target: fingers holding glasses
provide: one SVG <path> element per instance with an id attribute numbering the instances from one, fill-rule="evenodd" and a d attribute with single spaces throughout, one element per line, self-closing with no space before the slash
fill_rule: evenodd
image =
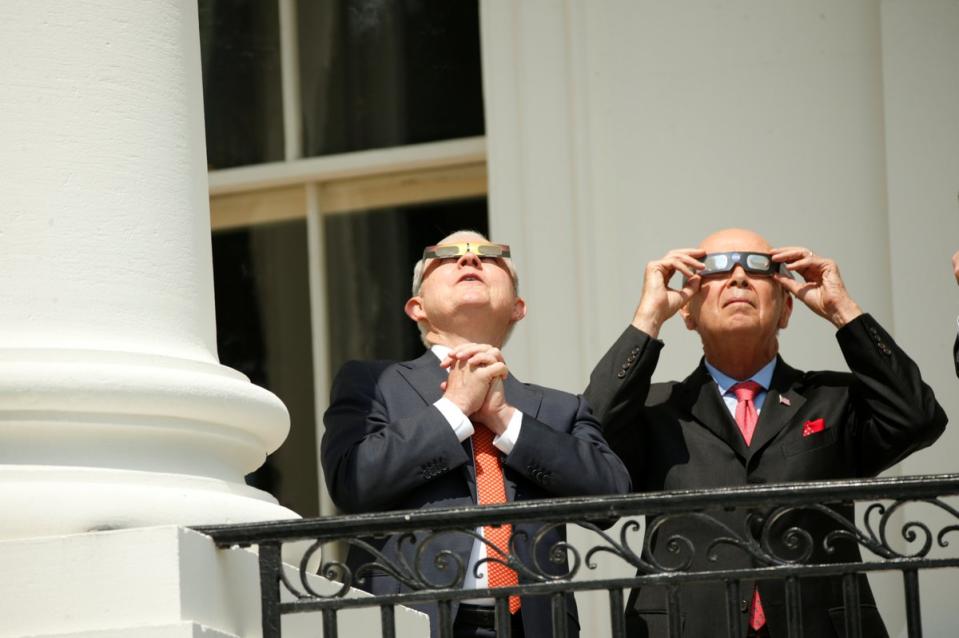
<path id="1" fill-rule="evenodd" d="M 774 261 L 785 264 L 789 270 L 800 274 L 804 281 L 796 281 L 780 273 L 775 274 L 776 281 L 817 314 L 832 322 L 838 329 L 863 312 L 848 293 L 837 264 L 834 260 L 816 255 L 809 248 L 799 247 L 787 247 L 773 250 L 771 254 Z"/>
<path id="2" fill-rule="evenodd" d="M 698 273 L 704 269 L 705 265 L 700 259 L 707 254 L 704 250 L 697 248 L 686 248 L 669 251 L 662 259 L 651 261 L 646 265 L 642 297 L 634 315 L 633 325 L 653 337 L 657 337 L 662 323 L 675 314 L 699 289 L 700 279 Z M 679 290 L 669 287 L 669 281 L 677 272 L 683 275 L 686 280 Z"/>

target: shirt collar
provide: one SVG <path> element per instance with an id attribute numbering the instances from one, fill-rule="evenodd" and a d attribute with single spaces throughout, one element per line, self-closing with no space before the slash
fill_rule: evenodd
<path id="1" fill-rule="evenodd" d="M 724 373 L 704 359 L 704 364 L 711 376 L 718 385 L 721 395 L 728 393 L 731 387 L 741 381 L 728 376 Z M 778 357 L 774 357 L 771 361 L 764 366 L 747 380 L 751 380 L 761 385 L 764 391 L 768 391 L 776 365 Z"/>
<path id="2" fill-rule="evenodd" d="M 451 352 L 452 348 L 448 346 L 439 344 L 434 344 L 430 347 L 430 351 L 442 362 L 450 352 Z"/>

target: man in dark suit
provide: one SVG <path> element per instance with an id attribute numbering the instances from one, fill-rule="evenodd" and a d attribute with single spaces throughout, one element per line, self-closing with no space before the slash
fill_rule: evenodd
<path id="1" fill-rule="evenodd" d="M 942 433 L 947 419 L 914 363 L 872 317 L 863 313 L 847 292 L 835 263 L 800 247 L 772 249 L 761 236 L 747 230 L 728 229 L 709 236 L 698 249 L 674 250 L 646 267 L 643 293 L 633 321 L 595 368 L 585 395 L 602 423 L 607 440 L 628 466 L 636 491 L 695 489 L 780 482 L 871 477 L 900 461 L 911 452 L 929 445 Z M 728 535 L 718 524 L 759 541 L 763 533 L 763 512 L 710 511 L 717 524 L 690 517 L 649 517 L 650 550 L 657 561 L 669 565 L 681 560 L 667 550 L 670 539 L 685 537 L 696 547 L 691 566 L 698 569 L 742 568 L 761 564 L 743 550 L 727 545 L 716 546 L 717 561 L 706 559 L 711 540 Z M 778 354 L 777 332 L 788 325 L 794 296 L 837 328 L 836 338 L 851 372 L 805 372 L 790 367 Z M 796 558 L 807 546 L 789 548 L 787 530 L 794 526 L 809 531 L 813 540 L 811 562 L 860 561 L 856 544 L 837 540 L 832 554 L 826 552 L 822 540 L 839 525 L 825 513 L 806 510 L 768 521 L 770 549 L 781 558 Z M 683 382 L 650 383 L 663 343 L 657 338 L 662 323 L 678 312 L 703 341 L 704 359 Z M 785 588 L 781 581 L 742 582 L 738 621 L 747 636 L 786 636 Z M 842 585 L 838 578 L 801 579 L 803 635 L 820 637 L 845 636 Z M 683 637 L 721 636 L 728 610 L 724 583 L 687 585 L 678 589 Z M 666 636 L 666 594 L 664 588 L 646 587 L 632 592 L 626 611 L 630 636 Z M 864 575 L 859 580 L 863 636 L 887 635 Z M 852 521 L 853 507 L 836 504 L 831 510 Z M 681 288 L 668 287 L 674 272 L 684 276 Z"/>
<path id="2" fill-rule="evenodd" d="M 448 507 L 566 496 L 623 493 L 629 490 L 628 472 L 609 448 L 583 398 L 523 382 L 510 375 L 500 348 L 515 323 L 525 317 L 525 302 L 517 293 L 518 281 L 506 246 L 491 243 L 479 234 L 463 231 L 447 237 L 437 246 L 428 248 L 414 270 L 413 297 L 406 303 L 406 314 L 418 324 L 428 350 L 417 359 L 400 363 L 348 362 L 334 380 L 322 444 L 322 464 L 333 501 L 346 512 Z M 517 583 L 515 571 L 482 562 L 490 546 L 466 534 L 443 534 L 426 544 L 423 556 L 414 552 L 426 537 L 420 533 L 416 545 L 397 538 L 364 539 L 393 562 L 402 554 L 430 583 L 451 583 L 456 567 L 442 571 L 435 560 L 441 551 L 450 551 L 466 569 L 465 588 L 483 589 Z M 550 559 L 549 549 L 566 538 L 563 526 L 516 525 L 516 555 L 524 564 L 563 574 L 569 568 Z M 513 636 L 553 636 L 549 600 L 542 596 L 510 600 Z M 456 636 L 493 636 L 493 600 L 486 598 L 452 607 Z M 377 594 L 407 591 L 409 587 L 384 572 L 375 572 L 364 587 Z M 505 548 L 508 535 L 489 527 L 475 530 L 496 547 Z M 352 569 L 370 561 L 370 555 L 353 545 L 347 560 Z M 570 635 L 579 635 L 572 595 L 568 597 Z M 438 633 L 438 607 L 434 604 L 420 607 L 430 615 L 433 634 Z M 533 547 L 533 540 L 542 529 L 545 536 Z"/>

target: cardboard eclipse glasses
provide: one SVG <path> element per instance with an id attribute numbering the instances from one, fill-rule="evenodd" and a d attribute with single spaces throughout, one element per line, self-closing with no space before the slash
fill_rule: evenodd
<path id="1" fill-rule="evenodd" d="M 483 242 L 464 242 L 458 243 L 428 246 L 424 250 L 422 259 L 439 259 L 456 258 L 469 253 L 482 257 L 505 258 L 510 258 L 510 249 L 508 245 Z"/>
<path id="2" fill-rule="evenodd" d="M 792 277 L 792 273 L 787 269 L 785 264 L 774 262 L 770 254 L 750 252 L 732 251 L 731 252 L 711 253 L 707 254 L 702 261 L 706 267 L 697 274 L 704 277 L 723 274 L 730 272 L 738 265 L 746 272 L 754 275 L 771 276 L 777 272 Z M 688 279 L 683 277 L 684 282 Z"/>

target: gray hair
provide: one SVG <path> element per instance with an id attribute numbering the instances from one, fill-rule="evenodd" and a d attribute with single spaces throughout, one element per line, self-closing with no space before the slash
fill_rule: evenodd
<path id="1" fill-rule="evenodd" d="M 413 269 L 412 284 L 412 296 L 418 296 L 421 291 L 427 260 L 421 257 L 415 264 Z M 504 258 L 503 260 L 510 274 L 515 295 L 519 295 L 519 276 L 510 258 Z M 442 239 L 439 244 L 443 243 L 453 236 L 467 233 L 476 235 L 487 241 L 490 241 L 481 233 L 470 229 L 456 230 Z M 417 326 L 420 332 L 421 340 L 426 347 L 430 348 L 432 344 L 427 341 L 427 330 L 421 322 L 417 322 Z"/>

